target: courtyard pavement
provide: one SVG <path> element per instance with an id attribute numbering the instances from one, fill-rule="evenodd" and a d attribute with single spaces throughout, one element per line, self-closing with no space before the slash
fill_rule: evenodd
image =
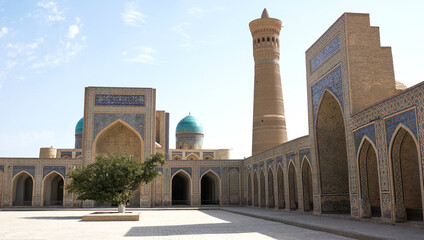
<path id="1" fill-rule="evenodd" d="M 68 239 L 197 239 L 241 239 L 245 240 L 250 239 L 349 239 L 325 232 L 311 230 L 298 227 L 251 217 L 219 210 L 152 210 L 140 211 L 141 217 L 139 222 L 82 222 L 80 217 L 93 211 L 0 211 L 0 239 L 15 240 Z"/>
<path id="2" fill-rule="evenodd" d="M 86 222 L 80 221 L 83 215 L 101 211 L 111 211 L 111 209 L 40 209 L 25 208 L 19 209 L 12 208 L 0 209 L 0 240 L 18 240 L 65 239 L 348 239 L 352 238 L 361 239 L 424 239 L 424 229 L 410 226 L 395 226 L 387 224 L 380 224 L 369 221 L 357 221 L 341 216 L 318 216 L 293 212 L 277 211 L 269 209 L 245 207 L 224 207 L 220 208 L 184 208 L 180 209 L 174 208 L 162 209 L 128 209 L 132 211 L 141 213 L 139 222 Z M 417 223 L 416 226 L 422 227 L 422 223 Z"/>

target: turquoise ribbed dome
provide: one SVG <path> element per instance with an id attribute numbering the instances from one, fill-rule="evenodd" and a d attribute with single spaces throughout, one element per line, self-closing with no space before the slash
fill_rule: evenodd
<path id="1" fill-rule="evenodd" d="M 203 127 L 201 123 L 196 118 L 191 115 L 187 115 L 189 116 L 184 117 L 178 124 L 176 128 L 176 133 L 183 132 L 203 132 Z"/>
<path id="2" fill-rule="evenodd" d="M 76 125 L 75 129 L 75 133 L 82 133 L 83 131 L 83 118 L 81 118 Z"/>

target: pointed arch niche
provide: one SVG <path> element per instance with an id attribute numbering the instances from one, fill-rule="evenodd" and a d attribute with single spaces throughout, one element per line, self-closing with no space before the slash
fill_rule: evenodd
<path id="1" fill-rule="evenodd" d="M 138 132 L 128 124 L 122 120 L 118 119 L 102 130 L 96 137 L 94 141 L 93 148 L 93 154 L 116 154 L 120 153 L 125 152 L 131 155 L 135 158 L 141 160 L 139 161 L 144 161 L 144 143 L 142 138 Z"/>
<path id="2" fill-rule="evenodd" d="M 313 204 L 313 199 L 312 178 L 312 172 L 310 164 L 306 156 L 303 160 L 302 167 L 302 176 L 303 196 L 303 201 L 304 211 L 311 211 L 314 209 Z"/>
<path id="3" fill-rule="evenodd" d="M 288 173 L 289 181 L 288 179 L 289 187 L 289 198 L 290 210 L 294 210 L 298 209 L 298 196 L 297 183 L 296 170 L 294 165 L 292 161 L 291 161 L 288 168 Z"/>
<path id="4" fill-rule="evenodd" d="M 359 150 L 358 159 L 360 188 L 361 210 L 361 218 L 374 217 L 381 217 L 380 199 L 379 182 L 379 177 L 377 161 L 377 157 L 375 147 L 368 138 L 364 137 L 360 146 Z"/>
<path id="5" fill-rule="evenodd" d="M 32 176 L 25 171 L 22 171 L 14 177 L 12 181 L 13 189 L 13 203 L 12 201 L 13 206 L 32 206 L 33 201 L 34 185 L 34 180 Z"/>
<path id="6" fill-rule="evenodd" d="M 219 205 L 220 203 L 220 179 L 218 175 L 214 172 L 212 171 L 208 171 L 203 175 L 202 176 L 200 181 L 201 191 L 201 205 Z"/>
<path id="7" fill-rule="evenodd" d="M 172 205 L 190 205 L 191 203 L 191 179 L 190 175 L 186 172 L 182 170 L 179 170 L 171 179 L 171 185 Z"/>
<path id="8" fill-rule="evenodd" d="M 401 125 L 395 132 L 391 145 L 391 166 L 393 181 L 394 206 L 395 221 L 423 221 L 423 207 L 421 195 L 421 191 L 422 187 L 421 184 L 419 157 L 417 149 L 417 142 L 410 130 Z"/>
<path id="9" fill-rule="evenodd" d="M 64 193 L 64 180 L 62 176 L 55 171 L 54 171 L 50 173 L 43 179 L 43 206 L 61 206 L 63 205 Z"/>
<path id="10" fill-rule="evenodd" d="M 268 171 L 268 208 L 274 208 L 275 206 L 274 188 L 274 175 L 272 171 L 272 170 L 271 166 Z"/>
<path id="11" fill-rule="evenodd" d="M 248 174 L 248 180 L 247 178 L 248 186 L 248 198 L 247 203 L 248 201 L 248 206 L 252 206 L 252 191 L 253 193 L 252 184 L 252 176 L 250 171 Z"/>
<path id="12" fill-rule="evenodd" d="M 277 176 L 278 194 L 278 208 L 280 209 L 284 209 L 285 207 L 285 201 L 284 184 L 284 180 L 283 169 L 281 165 L 279 163 L 278 165 Z"/>
<path id="13" fill-rule="evenodd" d="M 316 132 L 318 160 L 320 178 L 321 194 L 321 208 L 323 213 L 350 213 L 349 182 L 346 143 L 345 130 L 345 126 L 341 108 L 339 103 L 332 93 L 326 90 L 323 94 L 318 110 L 316 120 Z"/>
<path id="14" fill-rule="evenodd" d="M 266 190 L 265 181 L 265 176 L 263 168 L 260 172 L 261 172 L 260 179 L 260 206 L 262 207 L 266 207 L 266 195 L 265 188 Z"/>

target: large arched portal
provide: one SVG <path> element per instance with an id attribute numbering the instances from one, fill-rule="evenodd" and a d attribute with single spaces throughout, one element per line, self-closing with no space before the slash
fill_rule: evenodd
<path id="1" fill-rule="evenodd" d="M 377 157 L 374 148 L 368 140 L 364 139 L 359 152 L 359 171 L 361 207 L 361 217 L 365 218 L 373 216 L 376 217 L 381 217 L 380 203 L 379 180 L 378 176 Z"/>
<path id="2" fill-rule="evenodd" d="M 290 162 L 288 170 L 289 174 L 289 190 L 290 208 L 291 210 L 295 210 L 298 209 L 298 197 L 297 182 L 296 171 L 293 162 Z"/>
<path id="3" fill-rule="evenodd" d="M 342 112 L 340 105 L 334 96 L 326 90 L 322 98 L 317 114 L 316 127 L 316 133 L 319 169 L 320 176 L 321 196 L 321 208 L 323 213 L 350 213 L 349 183 L 348 168 L 346 145 L 345 128 Z"/>
<path id="4" fill-rule="evenodd" d="M 258 176 L 256 171 L 255 171 L 253 176 L 254 180 L 253 179 L 254 183 L 254 192 L 253 190 L 254 196 L 254 200 L 253 202 L 254 206 L 259 206 L 258 199 L 259 201 L 258 192 Z"/>
<path id="5" fill-rule="evenodd" d="M 274 176 L 271 168 L 269 168 L 268 173 L 268 206 L 269 208 L 273 208 L 275 207 L 274 190 Z"/>
<path id="6" fill-rule="evenodd" d="M 261 201 L 260 203 L 261 207 L 266 207 L 266 202 L 265 185 L 265 175 L 263 170 L 261 171 L 260 182 L 260 197 L 261 195 L 260 201 Z"/>
<path id="7" fill-rule="evenodd" d="M 43 189 L 43 202 L 44 206 L 59 206 L 63 205 L 64 187 L 64 181 L 62 176 L 54 172 L 52 172 L 44 178 Z"/>
<path id="8" fill-rule="evenodd" d="M 248 180 L 247 178 L 248 186 L 248 205 L 251 206 L 252 206 L 252 177 L 250 171 L 248 174 Z"/>
<path id="9" fill-rule="evenodd" d="M 307 159 L 305 158 L 304 158 L 302 166 L 302 177 L 303 195 L 304 211 L 312 211 L 313 209 L 313 200 L 312 179 L 312 174 L 311 167 Z"/>
<path id="10" fill-rule="evenodd" d="M 391 152 L 394 189 L 395 211 L 395 221 L 402 221 L 409 220 L 422 221 L 423 219 L 423 209 L 421 195 L 421 189 L 418 156 L 417 146 L 414 139 L 410 133 L 403 128 L 400 128 L 395 137 L 392 143 L 392 154 Z"/>
<path id="11" fill-rule="evenodd" d="M 277 176 L 278 194 L 278 208 L 282 209 L 285 208 L 285 199 L 284 186 L 284 182 L 283 169 L 280 164 L 277 172 Z"/>
<path id="12" fill-rule="evenodd" d="M 100 154 L 113 154 L 126 153 L 132 155 L 133 157 L 142 161 L 144 160 L 144 146 L 143 141 L 138 133 L 131 126 L 120 120 L 118 120 L 113 123 L 100 132 L 95 141 L 95 153 Z"/>
<path id="13" fill-rule="evenodd" d="M 13 206 L 32 206 L 33 199 L 33 195 L 34 183 L 33 179 L 29 174 L 25 172 L 20 173 L 14 177 L 13 182 Z"/>
<path id="14" fill-rule="evenodd" d="M 180 172 L 179 172 L 173 176 L 172 181 L 172 205 L 190 205 L 191 185 L 190 176 L 181 170 Z"/>
<path id="15" fill-rule="evenodd" d="M 220 195 L 219 193 L 220 185 L 220 181 L 218 176 L 214 173 L 210 171 L 209 171 L 202 176 L 201 181 L 201 204 L 204 205 L 219 205 L 219 199 Z"/>

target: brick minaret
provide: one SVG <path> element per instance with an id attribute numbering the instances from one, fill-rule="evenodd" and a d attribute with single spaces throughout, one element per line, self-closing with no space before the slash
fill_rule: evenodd
<path id="1" fill-rule="evenodd" d="M 279 19 L 270 18 L 266 9 L 264 9 L 261 18 L 251 21 L 249 25 L 253 40 L 253 52 L 255 64 L 254 92 L 253 127 L 252 150 L 252 155 L 259 153 L 287 141 L 287 134 L 281 83 L 280 75 L 279 58 L 280 53 L 279 46 L 279 35 L 282 23 Z"/>

